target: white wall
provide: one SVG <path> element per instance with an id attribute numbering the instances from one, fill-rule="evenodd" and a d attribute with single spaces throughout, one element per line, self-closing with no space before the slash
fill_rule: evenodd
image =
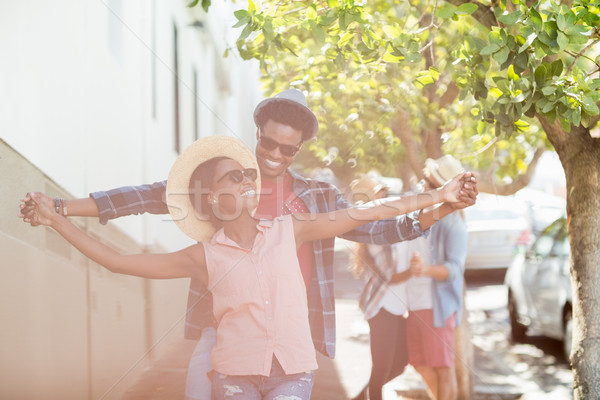
<path id="1" fill-rule="evenodd" d="M 106 0 L 93 2 L 76 0 L 11 2 L 3 0 L 0 4 L 0 92 L 0 137 L 22 154 L 58 184 L 78 198 L 93 191 L 164 180 L 176 155 L 174 148 L 174 106 L 173 26 L 177 25 L 181 148 L 194 141 L 194 86 L 193 71 L 197 70 L 200 137 L 215 133 L 235 136 L 254 147 L 253 109 L 260 99 L 258 67 L 233 56 L 222 58 L 225 49 L 234 45 L 237 32 L 231 29 L 234 5 L 218 1 L 207 14 L 199 7 L 190 10 L 182 0 Z M 163 228 L 165 218 L 145 218 L 135 217 L 117 221 L 117 225 L 137 240 L 146 244 L 161 243 L 170 248 L 181 247 L 182 236 L 172 228 Z M 191 27 L 191 23 L 198 20 L 204 24 L 203 28 Z M 153 103 L 157 113 L 153 117 Z M 160 234 L 165 229 L 169 235 Z"/>

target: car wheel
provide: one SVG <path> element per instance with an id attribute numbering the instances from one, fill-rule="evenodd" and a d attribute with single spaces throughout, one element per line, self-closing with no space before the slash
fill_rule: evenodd
<path id="1" fill-rule="evenodd" d="M 573 333 L 573 326 L 572 313 L 571 309 L 566 309 L 564 316 L 564 321 L 563 328 L 564 326 L 563 349 L 565 360 L 570 363 L 570 356 L 572 347 Z"/>
<path id="2" fill-rule="evenodd" d="M 511 336 L 512 340 L 516 342 L 520 342 L 524 340 L 527 329 L 526 326 L 518 322 L 518 317 L 517 306 L 511 292 L 509 290 L 508 299 L 508 307 L 510 323 L 511 331 Z"/>

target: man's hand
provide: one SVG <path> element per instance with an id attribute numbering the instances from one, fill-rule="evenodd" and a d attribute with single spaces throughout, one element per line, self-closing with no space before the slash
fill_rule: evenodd
<path id="1" fill-rule="evenodd" d="M 477 184 L 476 178 L 472 172 L 466 172 L 461 179 L 462 185 L 462 189 L 457 202 L 449 202 L 450 205 L 456 210 L 462 209 L 473 205 L 476 203 L 477 195 L 478 195 Z"/>
<path id="2" fill-rule="evenodd" d="M 419 253 L 415 252 L 411 258 L 410 261 L 410 266 L 409 270 L 410 270 L 412 276 L 420 277 L 424 275 L 425 269 L 425 265 L 424 265 Z"/>

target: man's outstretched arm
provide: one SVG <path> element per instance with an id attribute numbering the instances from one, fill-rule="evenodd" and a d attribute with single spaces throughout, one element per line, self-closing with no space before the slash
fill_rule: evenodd
<path id="1" fill-rule="evenodd" d="M 166 180 L 149 185 L 127 186 L 109 190 L 91 193 L 90 197 L 77 199 L 62 199 L 58 201 L 41 193 L 36 193 L 41 200 L 50 207 L 55 208 L 59 214 L 69 216 L 98 217 L 104 225 L 108 220 L 130 215 L 147 213 L 158 214 L 167 214 L 168 210 L 164 200 Z M 27 219 L 31 209 L 29 203 L 21 204 L 21 216 Z"/>

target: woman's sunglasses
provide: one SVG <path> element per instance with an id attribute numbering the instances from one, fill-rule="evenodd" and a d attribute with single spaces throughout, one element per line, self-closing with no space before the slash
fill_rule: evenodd
<path id="1" fill-rule="evenodd" d="M 277 147 L 279 147 L 281 154 L 287 157 L 292 157 L 300 150 L 300 146 L 296 146 L 281 144 L 274 140 L 270 138 L 262 136 L 259 136 L 258 142 L 260 146 L 264 149 L 268 151 L 274 150 Z"/>
<path id="2" fill-rule="evenodd" d="M 230 177 L 233 182 L 238 183 L 242 182 L 245 176 L 254 182 L 257 178 L 257 170 L 253 168 L 247 168 L 249 169 L 237 170 L 232 170 L 228 172 L 216 181 L 218 182 L 222 181 L 226 177 Z"/>

